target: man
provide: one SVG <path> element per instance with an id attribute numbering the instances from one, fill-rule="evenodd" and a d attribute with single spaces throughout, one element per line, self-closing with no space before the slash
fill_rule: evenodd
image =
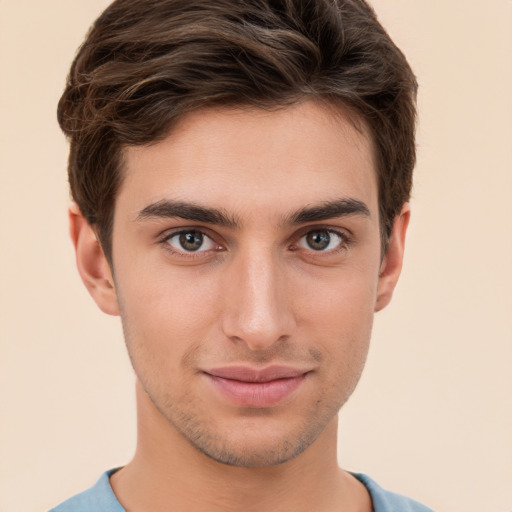
<path id="1" fill-rule="evenodd" d="M 340 470 L 336 461 L 337 413 L 355 388 L 366 358 L 374 313 L 389 303 L 401 269 L 409 211 L 408 201 L 415 156 L 414 139 L 416 81 L 407 63 L 363 0 L 116 0 L 95 23 L 74 62 L 58 110 L 59 122 L 70 140 L 69 177 L 74 203 L 70 210 L 70 223 L 80 276 L 102 312 L 121 317 L 127 347 L 137 379 L 138 440 L 135 458 L 123 468 L 106 472 L 94 487 L 53 509 L 57 512 L 130 511 L 427 511 L 426 507 L 380 488 L 372 479 Z"/>

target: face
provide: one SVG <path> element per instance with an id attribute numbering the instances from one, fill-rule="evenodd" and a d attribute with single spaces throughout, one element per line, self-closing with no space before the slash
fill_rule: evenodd
<path id="1" fill-rule="evenodd" d="M 113 231 L 113 265 L 116 298 L 133 367 L 146 395 L 168 424 L 200 451 L 223 463 L 245 466 L 267 466 L 287 461 L 309 447 L 332 421 L 357 384 L 366 357 L 378 291 L 381 262 L 376 173 L 369 138 L 339 111 L 336 116 L 317 104 L 310 102 L 273 112 L 250 109 L 214 109 L 197 111 L 182 120 L 164 140 L 151 146 L 128 148 L 125 153 L 125 178 L 117 198 Z"/>

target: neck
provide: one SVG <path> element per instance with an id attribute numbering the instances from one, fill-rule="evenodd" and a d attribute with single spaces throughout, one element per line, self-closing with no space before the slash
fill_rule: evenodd
<path id="1" fill-rule="evenodd" d="M 138 436 L 136 453 L 132 461 L 111 477 L 111 485 L 120 502 L 128 512 L 149 510 L 226 511 L 286 511 L 293 510 L 297 512 L 314 510 L 323 511 L 339 510 L 356 511 L 371 510 L 368 496 L 362 485 L 337 466 L 337 416 L 332 420 L 312 445 L 301 454 L 288 462 L 271 467 L 240 467 L 227 465 L 213 460 L 193 446 L 162 417 L 139 385 L 137 391 L 138 419 Z"/>

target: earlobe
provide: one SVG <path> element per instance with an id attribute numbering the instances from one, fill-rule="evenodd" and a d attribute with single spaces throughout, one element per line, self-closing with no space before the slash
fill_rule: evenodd
<path id="1" fill-rule="evenodd" d="M 84 284 L 92 297 L 100 309 L 107 314 L 116 316 L 119 315 L 119 310 L 114 283 L 110 267 L 94 230 L 81 212 L 77 205 L 74 202 L 69 209 L 69 225 L 71 238 L 75 248 L 77 268 Z"/>
<path id="2" fill-rule="evenodd" d="M 382 262 L 378 282 L 377 297 L 375 307 L 375 312 L 379 311 L 389 304 L 394 290 L 401 272 L 404 254 L 406 233 L 410 217 L 410 207 L 407 202 L 403 206 L 399 215 L 395 218 L 387 250 Z"/>

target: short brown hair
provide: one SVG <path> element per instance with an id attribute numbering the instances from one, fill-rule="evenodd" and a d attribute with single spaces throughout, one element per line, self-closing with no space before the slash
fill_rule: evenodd
<path id="1" fill-rule="evenodd" d="M 363 0 L 115 0 L 92 26 L 71 67 L 65 90 L 58 105 L 58 121 L 71 142 L 68 171 L 72 196 L 91 225 L 96 227 L 106 256 L 111 262 L 112 226 L 116 194 L 122 179 L 122 149 L 128 145 L 142 145 L 163 139 L 173 124 L 187 112 L 209 105 L 248 105 L 266 108 L 285 106 L 306 98 L 317 98 L 335 105 L 341 103 L 359 114 L 371 131 L 378 165 L 380 222 L 384 245 L 389 237 L 394 219 L 410 195 L 415 155 L 416 80 L 404 56 L 380 25 L 372 8 Z"/>

